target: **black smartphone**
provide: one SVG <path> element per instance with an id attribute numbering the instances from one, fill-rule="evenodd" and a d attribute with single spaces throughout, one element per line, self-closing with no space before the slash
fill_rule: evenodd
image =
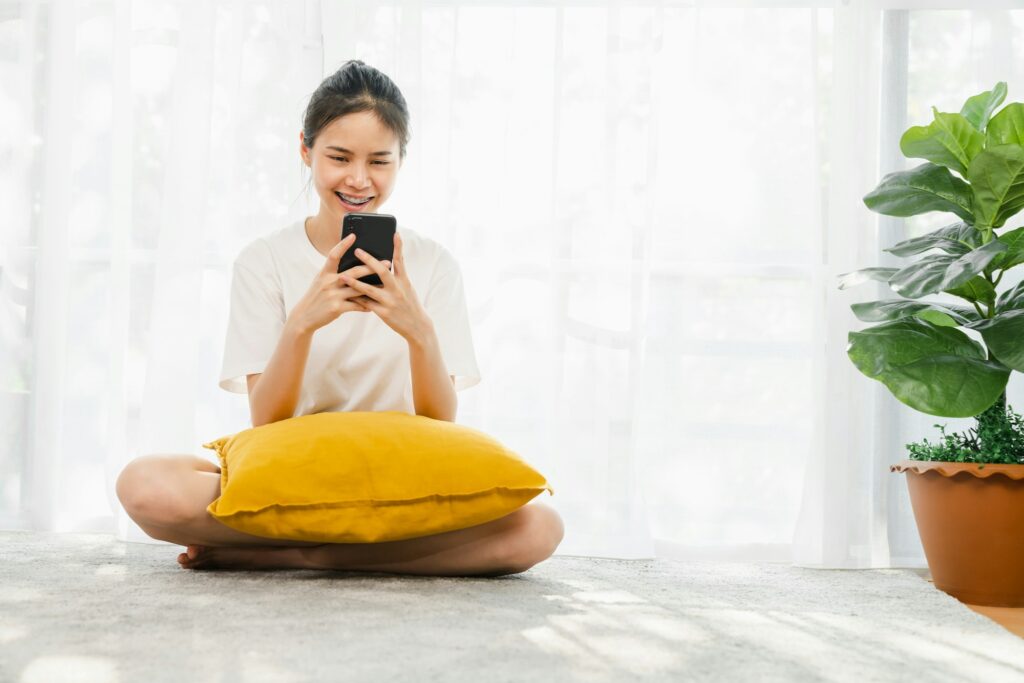
<path id="1" fill-rule="evenodd" d="M 394 237 L 396 230 L 396 220 L 394 216 L 385 214 L 355 212 L 346 214 L 343 220 L 341 237 L 343 241 L 350 233 L 356 233 L 355 241 L 342 256 L 338 268 L 339 274 L 353 267 L 366 264 L 354 253 L 357 247 L 379 260 L 393 261 L 394 251 Z M 375 272 L 359 278 L 361 282 L 382 287 L 383 282 Z"/>

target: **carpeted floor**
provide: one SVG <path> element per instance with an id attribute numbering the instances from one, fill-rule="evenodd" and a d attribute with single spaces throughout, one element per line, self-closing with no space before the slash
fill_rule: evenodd
<path id="1" fill-rule="evenodd" d="M 110 535 L 3 531 L 0 540 L 0 681 L 16 683 L 238 682 L 415 681 L 765 681 L 1024 681 L 1024 641 L 943 593 L 910 570 L 810 570 L 778 564 L 615 560 L 557 556 L 522 574 L 496 578 L 438 578 L 322 571 L 201 572 L 180 569 L 175 559 L 180 547 L 120 542 Z"/>

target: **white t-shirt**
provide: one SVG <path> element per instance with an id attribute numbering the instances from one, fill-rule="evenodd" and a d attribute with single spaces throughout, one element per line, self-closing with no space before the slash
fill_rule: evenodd
<path id="1" fill-rule="evenodd" d="M 288 313 L 305 294 L 326 260 L 307 238 L 303 219 L 253 241 L 240 252 L 233 265 L 229 319 L 219 386 L 231 392 L 247 393 L 246 375 L 263 372 L 277 345 Z M 403 411 L 415 415 L 408 342 L 372 312 L 346 312 L 314 333 L 294 416 L 331 411 Z M 410 229 L 398 226 L 405 262 L 411 284 L 434 326 L 448 375 L 455 376 L 455 390 L 470 388 L 481 381 L 474 350 L 460 267 L 452 254 L 442 245 Z"/>

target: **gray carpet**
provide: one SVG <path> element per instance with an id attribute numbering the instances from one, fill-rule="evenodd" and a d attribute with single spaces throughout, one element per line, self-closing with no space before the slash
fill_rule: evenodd
<path id="1" fill-rule="evenodd" d="M 181 547 L 120 542 L 110 535 L 0 531 L 0 681 L 19 683 L 235 682 L 366 681 L 763 681 L 1024 681 L 1024 641 L 938 590 L 911 570 L 809 570 L 778 564 L 611 560 L 557 555 L 525 573 L 497 578 L 443 578 L 313 570 L 229 572 L 183 570 L 174 560 Z"/>

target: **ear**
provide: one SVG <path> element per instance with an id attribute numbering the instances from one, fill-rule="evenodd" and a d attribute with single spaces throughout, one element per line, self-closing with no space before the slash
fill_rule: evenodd
<path id="1" fill-rule="evenodd" d="M 300 150 L 300 155 L 302 159 L 307 166 L 311 165 L 309 158 L 309 149 L 305 146 L 304 141 L 304 136 L 303 131 L 299 130 Z"/>

